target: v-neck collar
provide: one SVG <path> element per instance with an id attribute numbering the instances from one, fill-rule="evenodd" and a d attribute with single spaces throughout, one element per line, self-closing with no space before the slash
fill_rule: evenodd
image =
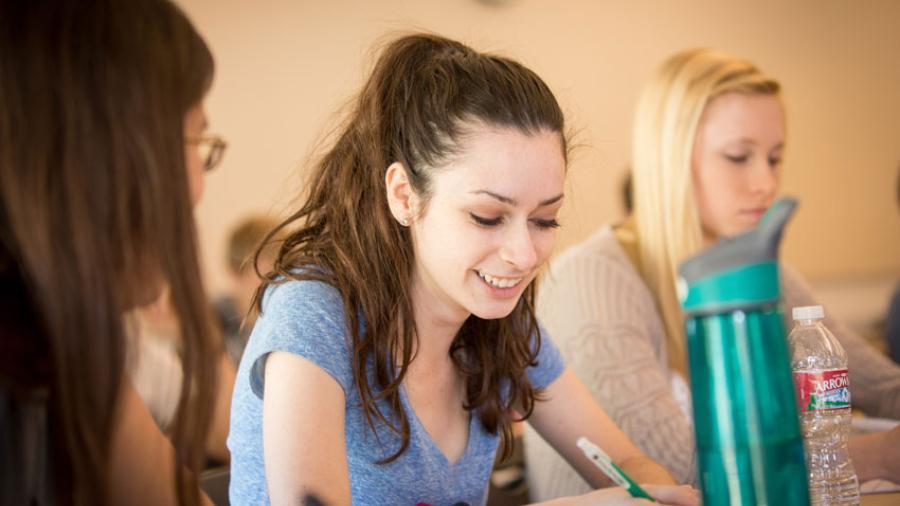
<path id="1" fill-rule="evenodd" d="M 421 421 L 410 403 L 405 385 L 401 385 L 400 388 L 402 404 L 407 413 L 410 420 L 411 438 L 414 431 L 421 433 L 421 436 L 425 442 L 430 453 L 436 455 L 445 468 L 452 469 L 458 466 L 468 458 L 473 453 L 473 446 L 477 438 L 474 433 L 477 429 L 478 417 L 474 415 L 471 411 L 467 414 L 469 418 L 467 438 L 464 452 L 460 456 L 455 462 L 451 463 L 444 452 L 435 442 L 428 430 Z"/>

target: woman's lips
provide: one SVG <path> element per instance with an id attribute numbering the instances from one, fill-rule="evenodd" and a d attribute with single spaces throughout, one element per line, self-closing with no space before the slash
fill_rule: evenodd
<path id="1" fill-rule="evenodd" d="M 765 213 L 767 209 L 766 207 L 759 207 L 757 208 L 742 209 L 740 212 L 741 215 L 757 221 L 762 218 Z"/>

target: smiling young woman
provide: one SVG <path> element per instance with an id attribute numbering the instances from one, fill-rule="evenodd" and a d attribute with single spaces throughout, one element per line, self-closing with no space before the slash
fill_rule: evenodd
<path id="1" fill-rule="evenodd" d="M 566 172 L 566 146 L 563 115 L 549 88 L 536 74 L 511 59 L 479 53 L 460 43 L 430 34 L 401 37 L 386 46 L 333 147 L 315 165 L 306 203 L 280 227 L 297 226 L 283 242 L 275 267 L 256 296 L 261 313 L 242 360 L 232 410 L 232 501 L 244 504 L 297 504 L 310 491 L 334 504 L 483 504 L 498 444 L 511 439 L 511 422 L 521 413 L 596 487 L 608 483 L 576 446 L 578 436 L 590 437 L 642 482 L 672 484 L 672 477 L 638 451 L 609 420 L 566 367 L 534 316 L 534 279 L 553 249 Z M 624 489 L 607 489 L 559 503 L 630 504 Z M 697 504 L 692 488 L 661 485 L 650 490 L 671 504 Z"/>

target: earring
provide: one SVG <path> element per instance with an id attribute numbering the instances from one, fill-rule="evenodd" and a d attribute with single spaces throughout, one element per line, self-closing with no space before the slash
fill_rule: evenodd
<path id="1" fill-rule="evenodd" d="M 409 226 L 409 222 L 407 218 L 401 218 L 400 221 L 401 225 L 405 227 Z"/>

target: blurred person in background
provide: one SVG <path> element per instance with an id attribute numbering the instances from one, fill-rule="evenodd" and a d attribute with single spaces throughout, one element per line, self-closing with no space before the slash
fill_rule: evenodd
<path id="1" fill-rule="evenodd" d="M 160 297 L 152 303 L 141 307 L 129 314 L 133 325 L 134 335 L 130 340 L 126 368 L 134 388 L 150 412 L 160 429 L 167 434 L 171 433 L 180 398 L 183 379 L 181 365 L 184 348 L 178 317 L 166 286 Z M 206 467 L 217 467 L 230 461 L 226 445 L 229 422 L 230 401 L 237 368 L 223 346 L 213 360 L 203 367 L 212 367 L 216 369 L 217 385 L 212 418 L 206 441 Z"/>
<path id="2" fill-rule="evenodd" d="M 239 363 L 258 313 L 252 308 L 252 300 L 262 281 L 261 273 L 266 273 L 272 270 L 277 252 L 276 245 L 278 238 L 274 238 L 262 248 L 260 247 L 267 234 L 278 226 L 278 220 L 264 215 L 254 215 L 243 219 L 229 233 L 227 248 L 227 266 L 230 277 L 230 291 L 225 295 L 217 299 L 214 304 L 215 313 L 224 337 L 226 348 L 235 365 Z M 258 249 L 260 257 L 254 261 Z"/>
<path id="3" fill-rule="evenodd" d="M 898 284 L 890 301 L 885 323 L 885 338 L 888 350 L 890 356 L 896 363 L 900 364 L 900 284 Z M 896 182 L 896 201 L 898 206 L 900 206 L 900 165 L 898 167 Z"/>
<path id="4" fill-rule="evenodd" d="M 78 2 L 0 1 L 0 470 L 0 504 L 197 504 L 203 500 L 195 479 L 205 460 L 204 448 L 216 386 L 215 369 L 207 366 L 220 346 L 200 278 L 193 210 L 202 190 L 204 166 L 210 163 L 200 152 L 214 140 L 207 135 L 203 102 L 213 78 L 213 60 L 208 48 L 182 12 L 170 2 L 157 0 L 90 0 Z M 156 299 L 168 283 L 183 339 L 181 402 L 173 424 L 172 443 L 159 431 L 124 372 L 128 332 L 122 314 Z"/>

